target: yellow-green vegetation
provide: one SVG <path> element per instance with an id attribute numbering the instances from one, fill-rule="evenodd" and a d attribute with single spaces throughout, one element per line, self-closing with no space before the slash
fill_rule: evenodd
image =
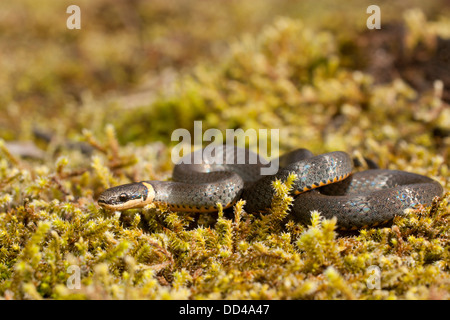
<path id="1" fill-rule="evenodd" d="M 65 9 L 70 3 L 38 5 L 26 0 L 0 5 L 0 30 L 23 24 L 30 34 L 13 30 L 0 37 L 0 44 L 12 43 L 3 54 L 0 83 L 0 297 L 6 299 L 450 299 L 450 173 L 450 110 L 446 95 L 445 79 L 421 79 L 430 86 L 415 87 L 399 74 L 385 82 L 376 80 L 358 43 L 372 32 L 365 29 L 366 6 L 350 1 L 347 20 L 343 9 L 335 22 L 326 19 L 331 13 L 319 7 L 312 17 L 301 10 L 312 7 L 312 3 L 297 5 L 291 1 L 262 1 L 259 7 L 237 1 L 210 1 L 217 6 L 215 11 L 190 1 L 117 2 L 117 6 L 108 6 L 106 1 L 81 1 L 83 23 L 81 31 L 65 30 Z M 203 129 L 280 129 L 280 153 L 303 146 L 317 153 L 342 150 L 357 158 L 368 157 L 384 168 L 405 170 L 433 177 L 443 185 L 445 194 L 430 206 L 412 209 L 394 220 L 390 227 L 366 229 L 351 233 L 337 233 L 335 219 L 324 220 L 319 209 L 312 213 L 310 226 L 302 225 L 291 219 L 288 212 L 293 200 L 288 194 L 295 175 L 273 184 L 276 191 L 269 213 L 248 212 L 242 200 L 231 209 L 212 214 L 176 213 L 164 207 L 151 207 L 119 213 L 101 210 L 94 200 L 107 187 L 138 180 L 171 179 L 171 132 L 178 128 L 193 129 L 194 120 L 203 120 Z M 449 8 L 434 7 L 391 9 L 383 7 L 392 22 L 403 26 L 404 58 L 425 50 L 432 58 L 438 39 L 450 39 Z M 44 152 L 29 159 L 12 150 L 17 140 L 30 140 Z M 380 269 L 380 288 L 370 286 L 373 265 Z M 35 59 L 31 60 L 24 46 L 36 47 Z M 231 23 L 217 13 L 226 12 L 234 17 Z M 51 29 L 49 21 L 61 26 Z M 73 277 L 79 274 L 80 283 Z"/>

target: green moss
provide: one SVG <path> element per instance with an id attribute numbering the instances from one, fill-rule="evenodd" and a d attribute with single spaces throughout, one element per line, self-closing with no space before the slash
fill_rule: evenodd
<path id="1" fill-rule="evenodd" d="M 309 21 L 286 16 L 262 23 L 258 32 L 235 31 L 241 36 L 228 43 L 221 54 L 207 59 L 198 52 L 191 53 L 198 58 L 188 64 L 189 50 L 180 52 L 183 62 L 175 63 L 177 54 L 170 51 L 177 33 L 174 29 L 152 28 L 146 31 L 160 43 L 161 54 L 171 56 L 171 67 L 184 66 L 167 83 L 158 74 L 155 88 L 149 96 L 129 106 L 130 96 L 113 95 L 102 99 L 95 93 L 117 87 L 126 88 L 131 80 L 155 65 L 149 61 L 136 66 L 134 52 L 136 42 L 120 32 L 122 19 L 105 19 L 117 23 L 109 26 L 116 31 L 102 38 L 101 26 L 93 26 L 94 31 L 64 40 L 69 41 L 82 37 L 85 41 L 77 49 L 96 69 L 84 74 L 74 62 L 61 66 L 61 54 L 50 64 L 38 63 L 4 89 L 0 107 L 12 125 L 1 137 L 9 140 L 32 139 L 47 151 L 42 159 L 28 159 L 12 153 L 4 140 L 0 140 L 0 297 L 7 299 L 418 299 L 450 298 L 449 241 L 449 137 L 436 138 L 435 129 L 448 129 L 449 118 L 438 82 L 431 91 L 417 92 L 401 77 L 381 84 L 351 60 L 355 53 L 343 50 L 348 40 L 356 41 L 360 34 L 355 24 L 343 38 L 331 28 L 320 28 Z M 289 214 L 293 199 L 288 192 L 297 176 L 273 183 L 275 194 L 269 212 L 247 212 L 245 202 L 240 200 L 232 209 L 211 214 L 178 213 L 161 206 L 115 213 L 102 210 L 96 204 L 96 197 L 107 187 L 132 181 L 152 179 L 166 180 L 171 177 L 170 137 L 173 130 L 179 128 L 193 129 L 193 120 L 203 120 L 203 129 L 214 128 L 279 128 L 281 152 L 304 146 L 318 152 L 343 150 L 360 159 L 367 156 L 386 168 L 412 171 L 432 177 L 441 183 L 447 193 L 428 207 L 409 210 L 405 216 L 396 218 L 391 227 L 363 229 L 352 234 L 338 233 L 335 219 L 324 220 L 318 211 L 313 213 L 310 225 L 302 225 L 292 220 Z M 418 30 L 414 21 L 426 19 L 415 10 L 405 14 L 409 49 L 424 45 L 432 46 L 435 35 L 444 33 L 446 21 L 425 21 L 426 28 Z M 57 121 L 28 106 L 39 103 L 41 98 L 52 107 L 62 101 Z M 44 142 L 32 137 L 31 128 L 35 123 L 55 130 L 53 139 Z M 168 8 L 160 1 L 158 6 L 150 9 L 140 2 L 142 19 L 152 19 Z M 380 289 L 369 289 L 369 269 L 374 266 L 380 269 Z M 247 19 L 249 8 L 231 1 L 227 10 L 239 10 Z M 72 88 L 78 82 L 96 86 L 83 94 Z M 89 152 L 68 145 L 67 140 L 90 146 Z M 68 84 L 77 94 L 74 101 L 63 88 Z M 112 9 L 102 13 L 106 18 L 118 14 Z M 111 37 L 117 41 L 117 46 L 109 46 Z M 126 47 L 124 56 L 115 50 Z M 33 81 L 42 74 L 42 82 Z"/>

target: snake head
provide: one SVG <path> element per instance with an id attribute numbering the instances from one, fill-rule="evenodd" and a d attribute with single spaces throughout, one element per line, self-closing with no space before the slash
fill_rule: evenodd
<path id="1" fill-rule="evenodd" d="M 147 204 L 152 202 L 154 197 L 154 192 L 153 188 L 150 183 L 142 182 L 138 182 L 134 183 L 126 184 L 110 188 L 106 190 L 99 196 L 98 200 L 98 204 L 103 207 L 110 210 L 115 210 L 119 211 L 139 207 L 143 207 Z"/>

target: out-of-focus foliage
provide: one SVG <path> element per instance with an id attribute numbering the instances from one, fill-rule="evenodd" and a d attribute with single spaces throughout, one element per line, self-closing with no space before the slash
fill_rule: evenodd
<path id="1" fill-rule="evenodd" d="M 304 146 L 316 152 L 343 150 L 358 158 L 370 157 L 383 168 L 406 170 L 434 177 L 449 191 L 450 111 L 444 97 L 443 79 L 414 78 L 428 84 L 422 91 L 399 75 L 381 83 L 371 72 L 370 58 L 364 59 L 364 40 L 371 37 L 365 28 L 367 3 L 351 1 L 343 7 L 330 2 L 258 1 L 113 1 L 82 1 L 77 2 L 82 10 L 82 30 L 66 30 L 67 1 L 12 1 L 0 3 L 0 137 L 0 297 L 7 299 L 333 299 L 448 299 L 450 290 L 449 255 L 449 195 L 435 201 L 430 207 L 409 210 L 404 217 L 396 218 L 391 227 L 362 230 L 353 234 L 340 234 L 335 230 L 336 220 L 322 220 L 319 207 L 312 215 L 309 227 L 291 220 L 288 212 L 293 200 L 287 193 L 295 176 L 274 183 L 275 195 L 270 213 L 247 212 L 242 200 L 231 210 L 214 214 L 175 213 L 162 207 L 116 213 L 101 211 L 94 200 L 106 187 L 137 180 L 170 178 L 170 135 L 175 128 L 192 129 L 194 120 L 203 120 L 203 129 L 279 128 L 281 152 Z M 392 4 L 381 0 L 382 24 L 399 23 L 406 59 L 423 51 L 431 58 L 438 39 L 449 38 L 448 8 L 438 1 L 412 9 L 413 0 Z M 42 151 L 29 160 L 14 148 L 19 140 L 30 140 Z M 370 267 L 375 265 L 381 272 L 380 289 L 369 289 Z M 79 287 L 72 276 L 79 271 Z"/>

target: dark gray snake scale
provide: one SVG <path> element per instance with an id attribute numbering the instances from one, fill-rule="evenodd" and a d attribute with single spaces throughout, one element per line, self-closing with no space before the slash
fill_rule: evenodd
<path id="1" fill-rule="evenodd" d="M 292 218 L 305 223 L 310 223 L 311 211 L 318 210 L 324 218 L 336 217 L 340 228 L 345 229 L 355 229 L 380 225 L 390 221 L 397 215 L 402 215 L 405 209 L 421 204 L 425 205 L 430 204 L 435 196 L 441 196 L 444 190 L 439 183 L 428 177 L 403 171 L 375 169 L 352 173 L 353 161 L 347 153 L 337 151 L 315 156 L 306 149 L 299 149 L 282 156 L 278 159 L 280 167 L 275 175 L 262 176 L 259 169 L 270 166 L 256 154 L 246 149 L 223 146 L 211 157 L 204 157 L 201 164 L 192 164 L 180 163 L 175 166 L 173 173 L 173 181 L 143 181 L 118 186 L 108 189 L 101 194 L 98 200 L 99 205 L 112 210 L 121 210 L 142 207 L 150 203 L 164 203 L 175 211 L 217 212 L 217 203 L 221 203 L 224 208 L 232 206 L 239 198 L 247 201 L 244 207 L 247 212 L 261 212 L 270 207 L 274 192 L 272 183 L 276 178 L 285 181 L 291 172 L 297 175 L 292 194 L 296 197 L 290 213 Z M 221 165 L 213 162 L 214 158 L 223 160 Z M 182 159 L 193 159 L 194 152 Z M 248 160 L 257 159 L 256 163 Z"/>

